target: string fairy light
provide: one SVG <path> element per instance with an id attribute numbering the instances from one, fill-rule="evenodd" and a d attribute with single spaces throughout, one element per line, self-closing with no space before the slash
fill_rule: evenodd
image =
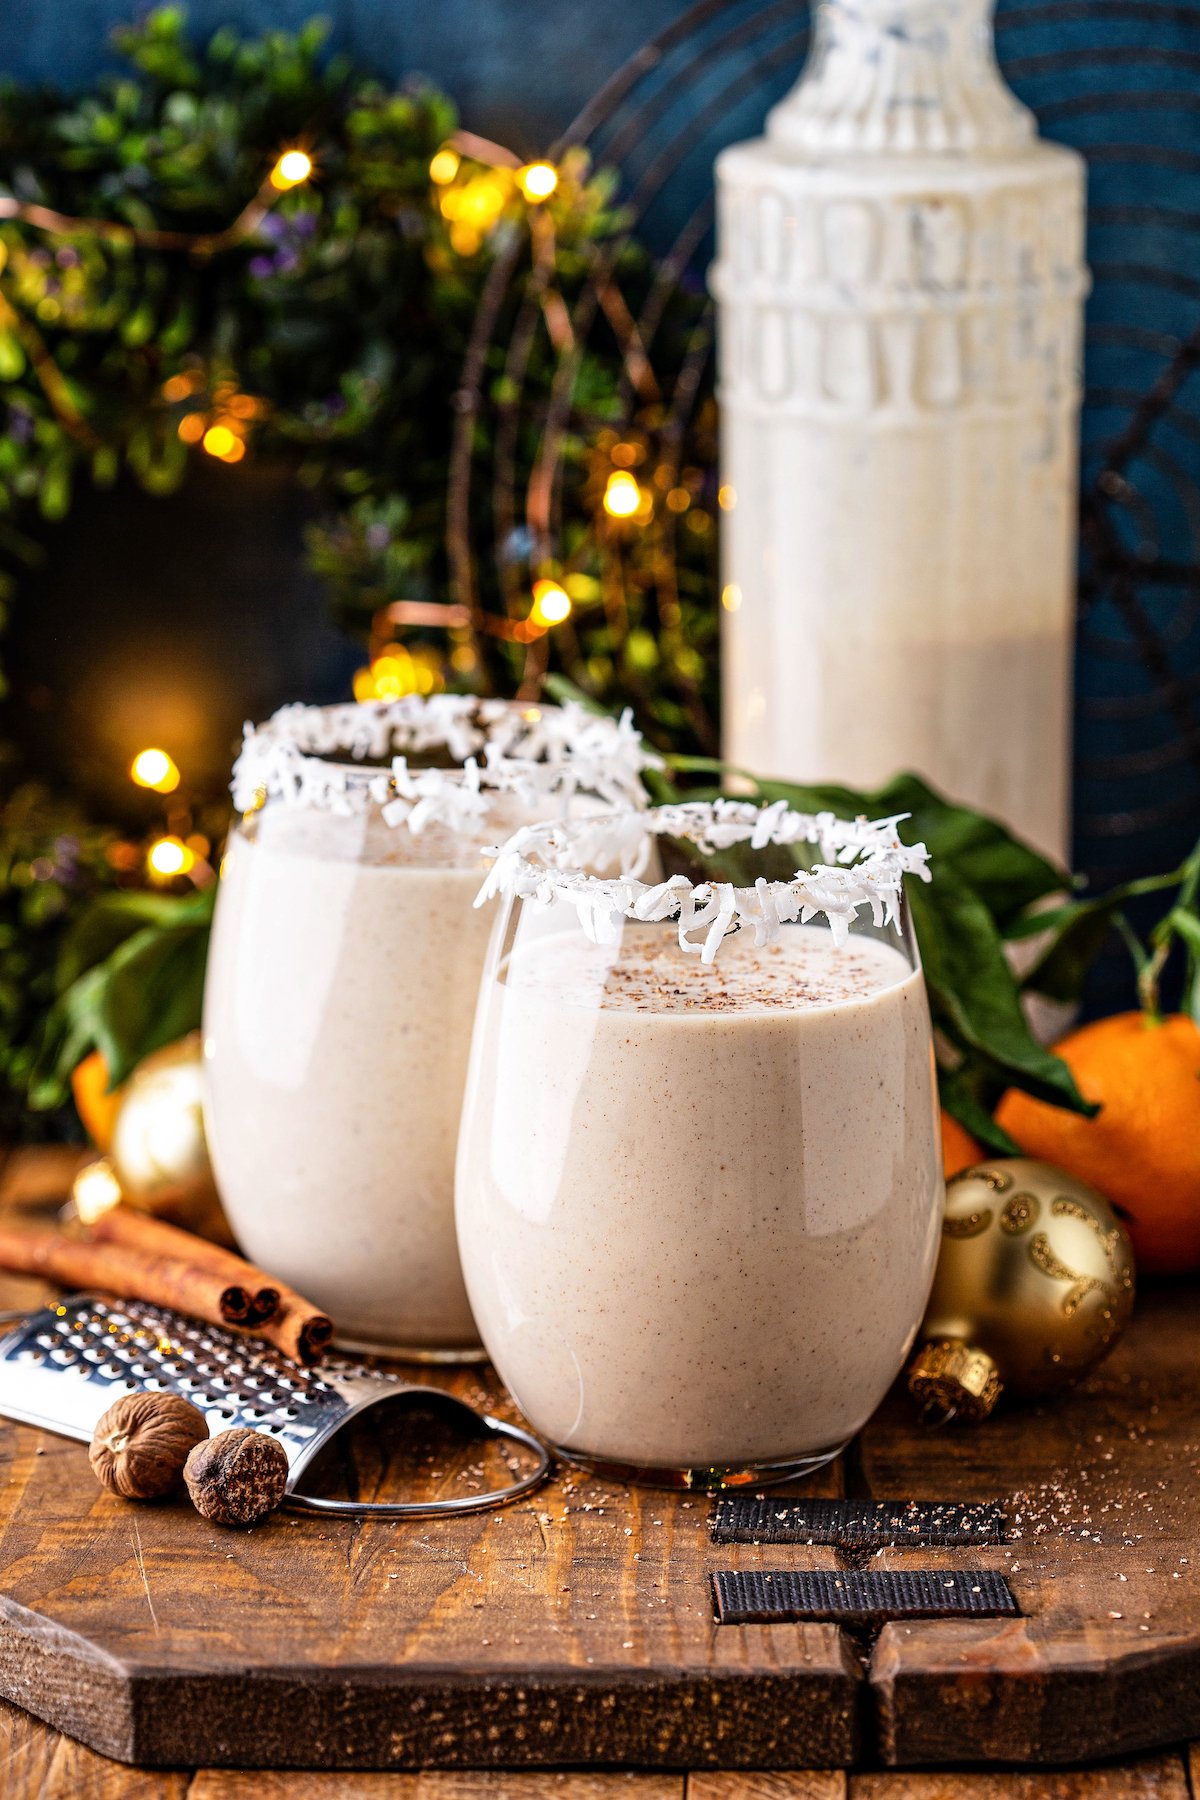
<path id="1" fill-rule="evenodd" d="M 218 423 L 208 427 L 203 433 L 202 440 L 203 449 L 212 457 L 228 463 L 236 463 L 244 457 L 246 450 L 245 443 L 228 425 Z"/>
<path id="2" fill-rule="evenodd" d="M 134 757 L 130 767 L 130 776 L 135 784 L 164 795 L 174 792 L 180 782 L 180 771 L 168 753 L 156 746 L 139 751 Z"/>
<path id="3" fill-rule="evenodd" d="M 552 164 L 546 161 L 537 161 L 527 165 L 518 172 L 517 181 L 526 200 L 531 203 L 540 203 L 549 198 L 557 188 L 559 180 L 558 172 Z"/>
<path id="4" fill-rule="evenodd" d="M 563 622 L 570 616 L 573 602 L 567 592 L 557 581 L 544 578 L 535 582 L 533 587 L 534 601 L 529 617 L 531 622 L 544 628 L 548 628 Z"/>
<path id="5" fill-rule="evenodd" d="M 278 158 L 268 178 L 271 186 L 282 193 L 306 182 L 313 173 L 313 162 L 308 153 L 298 148 L 292 148 L 282 153 Z"/>
<path id="6" fill-rule="evenodd" d="M 632 475 L 623 470 L 615 470 L 608 476 L 603 499 L 604 510 L 613 518 L 624 519 L 632 518 L 642 508 L 642 495 L 638 483 Z"/>
<path id="7" fill-rule="evenodd" d="M 195 853 L 182 840 L 174 836 L 164 836 L 154 841 L 147 854 L 147 867 L 152 876 L 166 880 L 189 873 L 195 864 Z"/>
<path id="8" fill-rule="evenodd" d="M 306 182 L 315 170 L 311 156 L 297 147 L 282 152 L 251 198 L 228 226 L 213 232 L 197 232 L 128 225 L 122 221 L 67 214 L 34 201 L 25 201 L 11 194 L 0 194 L 0 221 L 11 219 L 58 238 L 93 238 L 103 242 L 169 252 L 182 252 L 194 258 L 213 257 L 241 244 L 254 235 L 280 195 Z M 101 447 L 96 435 L 77 407 L 70 387 L 33 321 L 15 307 L 5 294 L 0 293 L 0 325 L 15 336 L 57 420 L 71 437 L 92 451 Z M 200 437 L 184 419 L 177 428 L 182 442 L 194 442 Z M 235 463 L 246 453 L 241 443 L 222 458 Z M 0 271 L 7 260 L 7 246 L 0 245 Z"/>
<path id="9" fill-rule="evenodd" d="M 522 693 L 535 693 L 553 650 L 552 629 L 565 623 L 577 607 L 620 604 L 609 590 L 606 558 L 629 555 L 633 579 L 647 592 L 658 581 L 660 625 L 677 630 L 680 614 L 669 562 L 678 526 L 684 545 L 714 530 L 701 486 L 674 456 L 661 460 L 651 446 L 662 421 L 652 409 L 598 434 L 591 447 L 601 462 L 587 487 L 593 545 L 603 579 L 576 571 L 532 582 L 532 603 L 521 604 L 521 584 L 516 583 L 503 613 L 484 608 L 456 563 L 448 603 L 397 602 L 387 630 L 373 636 L 370 665 L 354 676 L 355 695 L 373 699 L 433 691 L 457 676 L 477 675 L 487 639 L 498 639 L 526 652 Z M 543 157 L 527 162 L 503 145 L 459 129 L 433 151 L 426 167 L 451 248 L 461 256 L 475 255 L 494 234 L 498 255 L 508 255 L 509 227 L 523 221 L 538 278 L 532 290 L 557 356 L 568 359 L 577 354 L 576 321 L 556 287 L 556 226 L 586 183 L 586 165 L 569 149 L 559 165 Z M 209 258 L 251 239 L 280 199 L 317 173 L 311 151 L 295 144 L 279 146 L 256 191 L 228 227 L 204 233 L 134 227 L 115 220 L 75 218 L 0 194 L 0 220 L 12 218 L 57 236 L 86 237 Z M 230 466 L 244 460 L 253 444 L 253 421 L 270 411 L 266 401 L 235 393 L 233 380 L 210 387 L 208 373 L 196 365 L 166 376 L 159 391 L 180 442 Z M 35 327 L 0 294 L 0 323 L 13 329 L 59 420 L 80 442 L 91 445 L 94 436 Z M 598 305 L 621 339 L 633 386 L 645 399 L 639 368 L 648 368 L 635 323 L 610 272 L 597 286 Z M 197 858 L 180 839 L 132 849 L 163 880 L 190 872 Z M 447 633 L 444 650 L 395 642 L 408 624 Z M 554 554 L 547 504 L 531 508 L 540 560 Z M 567 631 L 559 641 L 582 670 L 588 648 Z M 594 678 L 601 687 L 612 674 L 603 654 L 595 660 Z M 721 509 L 728 510 L 737 498 L 727 483 L 716 496 Z M 731 588 L 720 597 L 728 611 L 738 603 Z M 470 449 L 470 432 L 463 423 L 459 451 Z M 460 466 L 451 470 L 451 492 L 462 478 Z M 451 537 L 460 524 L 451 498 Z M 472 361 L 468 387 L 481 379 Z M 682 680 L 681 650 L 671 652 Z M 543 205 L 557 193 L 564 208 Z M 592 560 L 572 548 L 571 561 Z M 624 529 L 605 531 L 605 517 Z M 193 880 L 203 879 L 204 855 Z M 659 507 L 663 532 L 653 529 Z M 149 779 L 137 783 L 166 793 Z"/>

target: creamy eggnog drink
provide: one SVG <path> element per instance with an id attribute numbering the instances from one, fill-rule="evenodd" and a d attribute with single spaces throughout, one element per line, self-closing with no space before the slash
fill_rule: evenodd
<path id="1" fill-rule="evenodd" d="M 371 708 L 290 709 L 248 740 L 234 783 L 237 804 L 254 808 L 230 840 L 215 919 L 205 996 L 206 1122 L 216 1177 L 231 1224 L 245 1252 L 328 1310 L 343 1340 L 439 1358 L 479 1351 L 460 1270 L 453 1225 L 453 1162 L 473 1013 L 490 921 L 471 906 L 481 878 L 481 847 L 523 822 L 556 814 L 578 786 L 610 798 L 636 793 L 639 752 L 628 728 L 545 709 L 515 709 L 444 699 Z M 416 769 L 414 755 L 439 752 L 469 766 Z M 609 765 L 602 774 L 590 765 L 593 753 Z"/>
<path id="2" fill-rule="evenodd" d="M 897 912 L 900 875 L 920 857 L 887 844 L 891 821 L 872 849 L 866 825 L 864 862 L 749 888 L 601 881 L 536 868 L 534 832 L 492 883 L 509 896 L 484 978 L 460 1139 L 456 1215 L 467 1288 L 485 1346 L 530 1421 L 563 1452 L 593 1465 L 656 1480 L 717 1481 L 735 1474 L 793 1472 L 834 1454 L 873 1412 L 910 1349 L 932 1281 L 943 1197 L 930 1024 L 922 977 Z M 715 847 L 758 809 L 721 804 L 701 810 L 717 829 L 705 834 L 693 808 L 661 809 L 674 836 L 683 825 Z M 807 820 L 777 812 L 770 828 L 792 843 Z M 831 924 L 798 922 L 812 905 L 830 907 Z M 871 902 L 890 927 L 854 919 Z"/>

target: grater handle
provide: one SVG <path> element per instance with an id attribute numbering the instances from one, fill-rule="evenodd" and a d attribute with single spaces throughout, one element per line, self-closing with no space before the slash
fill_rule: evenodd
<path id="1" fill-rule="evenodd" d="M 330 1499 L 289 1491 L 283 1503 L 290 1510 L 341 1516 L 393 1518 L 427 1515 L 454 1515 L 492 1508 L 509 1503 L 539 1485 L 549 1474 L 552 1462 L 550 1452 L 532 1433 L 513 1424 L 480 1412 L 440 1392 L 440 1400 L 468 1413 L 473 1426 L 481 1436 L 517 1443 L 534 1454 L 536 1465 L 532 1472 L 501 1488 L 463 1498 L 421 1502 L 366 1502 Z"/>

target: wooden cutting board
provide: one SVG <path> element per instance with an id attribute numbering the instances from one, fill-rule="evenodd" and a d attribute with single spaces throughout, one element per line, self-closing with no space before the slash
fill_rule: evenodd
<path id="1" fill-rule="evenodd" d="M 1177 1742 L 1200 1731 L 1200 1294 L 1182 1285 L 1147 1291 L 1125 1344 L 1084 1387 L 1055 1405 L 1003 1412 L 977 1431 L 921 1430 L 904 1394 L 895 1393 L 844 1459 L 797 1493 L 1005 1502 L 1014 1539 L 989 1550 L 886 1550 L 871 1558 L 822 1548 L 711 1544 L 706 1498 L 628 1491 L 567 1472 L 505 1512 L 440 1521 L 342 1522 L 279 1514 L 251 1533 L 221 1531 L 181 1501 L 133 1507 L 98 1490 L 81 1445 L 0 1420 L 0 1693 L 105 1754 L 145 1765 L 368 1768 L 615 1764 L 699 1769 L 1070 1761 Z M 855 1634 L 833 1625 L 716 1625 L 709 1580 L 717 1568 L 836 1568 L 849 1565 L 996 1569 L 1008 1575 L 1023 1617 L 1004 1621 L 923 1621 Z M 477 1448 L 365 1432 L 330 1488 L 375 1497 L 399 1483 L 444 1495 L 482 1480 Z M 10 1159 L 0 1190 L 0 1208 L 41 1216 L 61 1202 L 70 1169 L 61 1154 L 23 1152 Z M 471 1373 L 443 1378 L 463 1397 L 503 1408 L 494 1383 Z M 45 1290 L 16 1280 L 0 1285 L 0 1307 L 40 1300 Z"/>

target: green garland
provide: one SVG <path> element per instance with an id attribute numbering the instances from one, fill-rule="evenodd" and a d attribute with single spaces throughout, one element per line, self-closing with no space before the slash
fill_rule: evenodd
<path id="1" fill-rule="evenodd" d="M 662 395 L 673 391 L 703 310 L 699 298 L 672 289 L 654 334 L 655 378 L 638 389 L 613 327 L 576 333 L 580 304 L 602 266 L 603 297 L 632 319 L 653 287 L 653 267 L 610 202 L 613 185 L 576 150 L 559 156 L 553 193 L 530 202 L 500 146 L 448 154 L 457 123 L 450 101 L 424 84 L 393 92 L 324 53 L 321 24 L 248 42 L 226 29 L 194 50 L 180 9 L 165 7 L 116 37 L 130 69 L 77 100 L 7 89 L 0 104 L 0 192 L 16 215 L 0 226 L 0 369 L 8 415 L 0 453 L 0 544 L 9 595 L 22 563 L 37 555 L 40 523 L 65 518 L 79 482 L 112 483 L 124 468 L 152 494 L 178 488 L 195 457 L 287 456 L 313 505 L 309 552 L 343 621 L 364 633 L 389 603 L 463 600 L 464 575 L 447 557 L 448 487 L 474 479 L 461 554 L 471 572 L 471 618 L 448 631 L 420 623 L 403 637 L 435 685 L 507 690 L 529 670 L 556 665 L 603 704 L 632 691 L 661 741 L 712 739 L 714 615 L 711 402 L 669 421 Z M 502 474 L 519 503 L 528 491 L 569 364 L 565 409 L 553 432 L 553 507 L 540 527 L 503 516 Z M 602 500 L 610 450 L 640 461 L 645 517 L 624 526 L 605 517 Z M 565 581 L 576 615 L 555 637 L 528 625 L 538 580 Z M 451 457 L 465 371 L 476 351 L 478 395 L 466 460 Z M 269 178 L 282 152 L 303 146 L 313 177 L 283 192 Z M 673 588 L 663 608 L 654 583 L 666 568 Z M 491 329 L 479 341 L 476 324 L 486 297 Z M 657 435 L 675 429 L 668 458 Z"/>

